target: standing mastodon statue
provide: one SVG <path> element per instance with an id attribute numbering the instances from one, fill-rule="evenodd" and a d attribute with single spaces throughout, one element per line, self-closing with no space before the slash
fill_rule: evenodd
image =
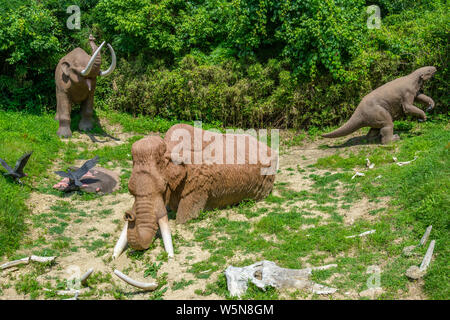
<path id="1" fill-rule="evenodd" d="M 428 104 L 428 111 L 434 108 L 435 102 L 429 97 L 420 93 L 424 81 L 430 79 L 436 71 L 436 67 L 431 66 L 420 68 L 408 75 L 389 82 L 374 90 L 364 97 L 349 120 L 341 127 L 333 132 L 321 135 L 324 137 L 331 138 L 345 136 L 363 127 L 372 127 L 366 137 L 369 138 L 375 138 L 381 135 L 381 141 L 383 145 L 399 139 L 398 135 L 393 135 L 393 130 L 394 126 L 393 121 L 398 119 L 405 115 L 410 114 L 426 121 L 426 115 L 424 111 L 418 108 L 413 105 L 414 101 L 418 101 L 422 103 Z"/>
<path id="2" fill-rule="evenodd" d="M 178 124 L 171 127 L 165 136 L 164 140 L 157 136 L 146 137 L 134 143 L 132 147 L 133 167 L 129 183 L 129 191 L 135 198 L 132 209 L 125 214 L 126 225 L 115 249 L 114 256 L 118 256 L 127 243 L 134 249 L 141 250 L 149 247 L 155 235 L 159 225 L 166 251 L 172 257 L 173 251 L 166 207 L 176 212 L 176 223 L 183 223 L 198 216 L 203 209 L 221 208 L 236 204 L 245 199 L 261 200 L 271 192 L 278 166 L 278 153 L 250 135 L 211 132 L 185 124 Z"/>
<path id="3" fill-rule="evenodd" d="M 79 125 L 79 130 L 91 130 L 93 127 L 93 118 L 94 94 L 96 86 L 96 80 L 97 76 L 105 76 L 109 74 L 114 70 L 116 63 L 116 57 L 113 49 L 110 44 L 107 44 L 111 53 L 112 61 L 110 67 L 105 71 L 100 70 L 101 60 L 101 56 L 100 52 L 105 43 L 104 41 L 99 47 L 94 43 L 95 38 L 90 34 L 89 41 L 92 51 L 92 57 L 80 48 L 76 48 L 61 59 L 56 67 L 55 74 L 57 109 L 55 120 L 59 121 L 59 128 L 57 134 L 61 137 L 70 137 L 72 134 L 70 127 L 71 119 L 71 107 L 73 103 L 81 103 L 81 118 Z"/>

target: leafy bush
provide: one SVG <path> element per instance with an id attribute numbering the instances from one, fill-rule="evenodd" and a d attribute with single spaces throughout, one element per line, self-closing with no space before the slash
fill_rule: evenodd
<path id="1" fill-rule="evenodd" d="M 425 65 L 434 65 L 439 69 L 434 79 L 426 84 L 424 91 L 436 101 L 436 112 L 448 113 L 448 5 L 446 1 L 412 0 L 391 1 L 309 0 L 280 1 L 272 0 L 130 0 L 45 0 L 39 1 L 10 1 L 0 13 L 0 51 L 2 74 L 0 78 L 1 103 L 9 108 L 39 111 L 46 108 L 55 110 L 53 73 L 58 59 L 78 45 L 86 49 L 89 32 L 112 44 L 119 58 L 117 70 L 111 76 L 99 79 L 96 94 L 97 107 L 111 108 L 132 113 L 183 121 L 199 120 L 216 121 L 233 126 L 320 127 L 334 125 L 349 117 L 363 96 L 380 85 Z M 82 10 L 81 30 L 66 30 L 67 5 L 78 4 Z M 366 6 L 376 4 L 381 7 L 382 21 L 381 29 L 366 29 Z"/>
<path id="2" fill-rule="evenodd" d="M 35 104 L 45 105 L 54 100 L 54 75 L 51 71 L 56 65 L 59 55 L 62 51 L 58 37 L 60 33 L 57 21 L 50 11 L 35 1 L 24 1 L 18 5 L 10 4 L 1 4 L 0 9 L 0 57 L 2 71 L 0 77 L 0 103 L 13 108 L 22 108 L 33 109 Z"/>

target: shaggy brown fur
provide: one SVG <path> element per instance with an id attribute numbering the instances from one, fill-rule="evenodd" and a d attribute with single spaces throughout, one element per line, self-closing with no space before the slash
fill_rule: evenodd
<path id="1" fill-rule="evenodd" d="M 132 148 L 133 162 L 133 169 L 129 184 L 129 192 L 135 196 L 135 202 L 131 211 L 125 216 L 128 221 L 128 242 L 133 249 L 147 249 L 157 230 L 157 220 L 167 214 L 166 206 L 177 213 L 176 219 L 177 223 L 184 223 L 189 220 L 197 217 L 200 212 L 205 209 L 222 208 L 226 206 L 236 204 L 245 199 L 251 199 L 260 200 L 267 196 L 273 188 L 278 158 L 275 152 L 252 136 L 246 135 L 224 135 L 202 130 L 183 123 L 172 127 L 166 134 L 164 140 L 154 136 L 142 139 L 133 144 Z M 233 151 L 223 143 L 223 163 L 228 156 L 235 164 L 217 164 L 219 160 L 217 151 L 210 152 L 211 143 L 219 136 L 233 145 Z M 251 161 L 255 150 L 261 151 L 267 155 L 267 162 L 258 158 L 256 162 Z M 272 174 L 263 175 L 260 169 L 274 167 Z M 179 136 L 180 133 L 186 133 L 191 139 L 185 139 Z M 238 136 L 245 139 L 243 144 L 237 143 Z M 200 137 L 198 146 L 194 142 L 194 137 Z M 244 164 L 236 164 L 241 155 Z M 183 146 L 187 152 L 183 153 L 178 147 Z M 195 157 L 203 163 L 194 164 Z"/>

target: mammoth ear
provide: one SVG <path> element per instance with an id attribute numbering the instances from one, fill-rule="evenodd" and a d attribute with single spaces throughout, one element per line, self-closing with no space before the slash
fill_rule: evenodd
<path id="1" fill-rule="evenodd" d="M 67 77 L 71 76 L 70 75 L 70 64 L 68 62 L 64 61 L 61 65 L 61 67 L 63 74 Z"/>
<path id="2" fill-rule="evenodd" d="M 165 159 L 167 164 L 164 171 L 167 181 L 171 190 L 175 190 L 185 177 L 186 175 L 186 169 L 184 165 L 182 164 L 175 164 L 169 159 L 167 158 Z"/>

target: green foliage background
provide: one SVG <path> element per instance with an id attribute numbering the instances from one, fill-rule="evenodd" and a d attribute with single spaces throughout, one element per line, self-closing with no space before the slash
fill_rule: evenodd
<path id="1" fill-rule="evenodd" d="M 79 45 L 89 52 L 87 41 L 89 33 L 93 33 L 99 42 L 105 40 L 112 44 L 119 58 L 117 70 L 112 75 L 99 80 L 96 97 L 98 107 L 179 120 L 216 121 L 225 125 L 248 127 L 272 126 L 301 128 L 335 125 L 350 115 L 364 95 L 384 83 L 426 65 L 434 65 L 439 69 L 435 77 L 424 90 L 436 100 L 436 112 L 448 113 L 449 4 L 444 0 L 367 1 L 363 0 L 173 0 L 30 0 L 20 1 L 14 0 L 0 3 L 0 104 L 3 108 L 41 112 L 55 110 L 54 70 L 59 58 Z M 67 7 L 74 4 L 81 7 L 81 30 L 70 30 L 66 27 Z M 366 23 L 369 15 L 365 9 L 372 4 L 380 5 L 382 17 L 381 29 L 368 29 Z"/>

